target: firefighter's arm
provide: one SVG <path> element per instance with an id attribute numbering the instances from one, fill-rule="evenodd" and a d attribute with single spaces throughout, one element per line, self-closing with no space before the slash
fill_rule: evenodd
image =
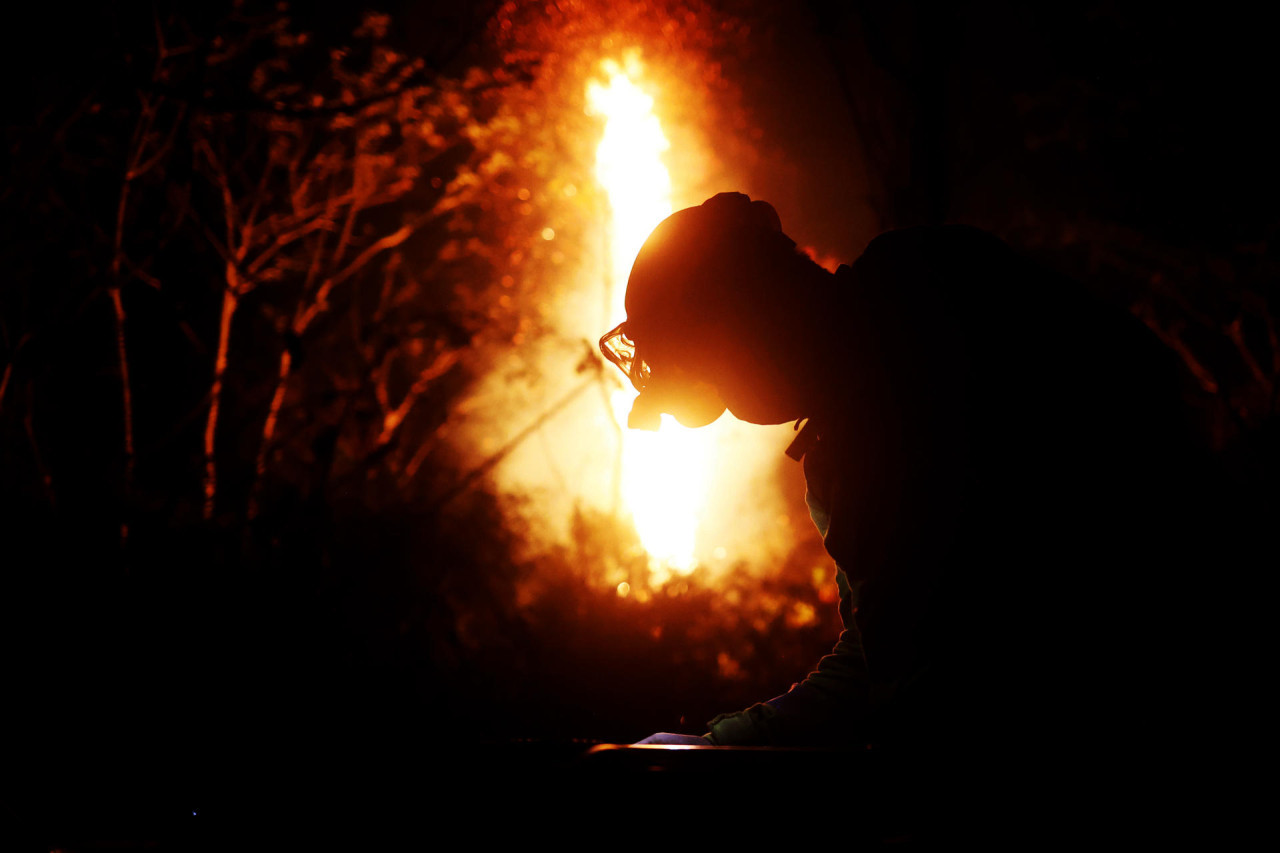
<path id="1" fill-rule="evenodd" d="M 856 623 L 852 617 L 853 592 L 843 571 L 836 573 L 845 627 L 831 654 L 822 658 L 816 670 L 786 693 L 736 713 L 719 715 L 709 723 L 710 730 L 704 737 L 715 745 L 755 745 L 798 746 L 851 744 L 859 739 L 863 722 L 869 711 L 869 681 L 866 661 Z"/>

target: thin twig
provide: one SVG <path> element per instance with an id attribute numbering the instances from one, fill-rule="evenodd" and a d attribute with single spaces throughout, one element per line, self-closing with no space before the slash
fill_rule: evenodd
<path id="1" fill-rule="evenodd" d="M 246 269 L 249 275 L 254 276 L 280 251 L 293 242 L 317 230 L 332 230 L 333 226 L 332 220 L 318 216 L 313 219 L 290 231 L 280 234 L 273 239 L 272 243 L 247 265 Z"/>
<path id="2" fill-rule="evenodd" d="M 282 351 L 277 372 L 277 381 L 263 428 L 255 463 L 254 480 L 250 490 L 250 498 L 248 506 L 248 517 L 251 521 L 258 515 L 260 494 L 265 475 L 267 456 L 274 436 L 276 424 L 286 391 L 292 365 L 292 355 L 287 347 Z"/>
<path id="3" fill-rule="evenodd" d="M 149 159 L 137 165 L 131 170 L 130 179 L 135 179 L 144 175 L 157 165 L 172 148 L 175 139 L 185 113 L 185 105 L 179 105 L 178 113 L 170 127 L 169 132 L 164 141 L 156 150 Z"/>
<path id="4" fill-rule="evenodd" d="M 396 407 L 385 412 L 383 419 L 383 428 L 376 442 L 379 447 L 390 442 L 402 424 L 418 398 L 429 388 L 431 383 L 450 370 L 460 360 L 461 354 L 457 349 L 442 354 L 428 367 L 421 372 L 411 387 Z"/>
<path id="5" fill-rule="evenodd" d="M 315 318 L 328 309 L 327 298 L 332 289 L 341 284 L 361 269 L 377 254 L 400 245 L 423 224 L 431 219 L 433 215 L 429 212 L 376 241 L 359 254 L 349 265 L 322 283 L 310 305 L 294 321 L 294 333 L 301 335 Z"/>
<path id="6" fill-rule="evenodd" d="M 430 72 L 417 71 L 398 85 L 345 103 L 333 102 L 317 105 L 278 102 L 214 96 L 192 100 L 186 92 L 175 87 L 153 84 L 146 87 L 146 91 L 198 107 L 202 113 L 210 115 L 229 115 L 249 113 L 261 113 L 296 118 L 306 118 L 350 116 L 416 91 L 429 92 L 437 78 Z M 495 79 L 464 88 L 467 93 L 472 94 L 505 87 L 527 78 L 525 74 L 516 74 L 510 79 Z"/>
<path id="7" fill-rule="evenodd" d="M 133 417 L 130 378 L 126 347 L 125 328 L 126 317 L 119 287 L 114 285 L 109 290 L 115 320 L 117 355 L 121 377 L 121 384 L 123 407 L 125 464 L 123 487 L 126 501 L 131 493 L 135 459 L 133 435 Z M 128 523 L 127 518 L 121 521 L 121 543 L 124 544 L 128 536 Z"/>
<path id="8" fill-rule="evenodd" d="M 123 265 L 127 267 L 130 275 L 142 281 L 149 286 L 156 290 L 162 290 L 161 282 L 151 274 L 141 265 L 135 264 L 127 254 L 121 252 L 118 256 Z"/>
<path id="9" fill-rule="evenodd" d="M 1179 335 L 1177 329 L 1167 330 L 1158 323 L 1150 306 L 1145 305 L 1135 309 L 1135 314 L 1168 346 L 1178 354 L 1206 393 L 1217 396 L 1221 387 L 1210 371 L 1200 362 Z"/>
<path id="10" fill-rule="evenodd" d="M 1254 356 L 1244 337 L 1241 316 L 1237 317 L 1223 329 L 1227 337 L 1232 341 L 1245 364 L 1254 378 L 1265 390 L 1269 398 L 1272 392 L 1272 382 Z"/>
<path id="11" fill-rule="evenodd" d="M 123 245 L 125 223 L 128 217 L 128 206 L 133 181 L 147 170 L 140 168 L 160 105 L 143 96 L 143 105 L 131 139 L 131 147 L 118 198 L 111 265 L 112 285 L 107 289 L 112 305 L 116 344 L 116 353 L 120 377 L 123 421 L 123 439 L 125 459 L 123 477 L 123 492 L 126 508 L 131 494 L 135 459 L 134 449 L 132 400 L 125 328 L 126 317 L 121 292 L 122 284 L 121 267 L 126 258 Z M 121 519 L 120 538 L 122 546 L 128 539 L 128 517 Z M 150 162 L 152 166 L 167 148 L 167 143 Z M 161 70 L 158 65 L 153 75 L 158 76 Z M 168 143 L 173 142 L 171 133 Z"/>
<path id="12" fill-rule="evenodd" d="M 485 475 L 505 459 L 512 452 L 553 417 L 558 414 L 584 392 L 595 384 L 597 380 L 593 377 L 572 389 L 549 407 L 531 423 L 510 439 L 496 452 L 478 466 L 469 472 L 437 501 L 432 508 L 432 512 L 438 512 L 470 488 L 477 480 Z"/>
<path id="13" fill-rule="evenodd" d="M 421 442 L 408 463 L 405 466 L 397 482 L 398 487 L 402 490 L 413 480 L 418 470 L 432 450 L 437 446 L 441 437 L 441 430 L 437 429 Z"/>
<path id="14" fill-rule="evenodd" d="M 216 428 L 219 414 L 223 381 L 226 368 L 231 325 L 237 304 L 237 295 L 231 287 L 223 290 L 223 301 L 220 326 L 218 351 L 215 360 L 214 378 L 211 386 L 209 412 L 206 423 L 204 439 L 205 473 L 204 496 L 204 516 L 206 520 L 212 519 L 215 507 L 217 487 L 217 473 L 215 449 Z"/>

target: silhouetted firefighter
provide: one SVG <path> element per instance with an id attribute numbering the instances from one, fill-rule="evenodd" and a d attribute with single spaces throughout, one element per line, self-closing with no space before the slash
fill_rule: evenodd
<path id="1" fill-rule="evenodd" d="M 882 234 L 854 264 L 829 273 L 796 249 L 770 204 L 724 192 L 659 224 L 640 251 L 627 284 L 626 321 L 601 339 L 601 350 L 639 389 L 630 426 L 653 429 L 664 411 L 688 426 L 708 425 L 727 409 L 749 423 L 803 425 L 788 454 L 803 461 L 811 514 L 836 565 L 844 630 L 832 653 L 789 692 L 741 712 L 717 717 L 701 737 L 661 733 L 643 742 L 727 745 L 878 745 L 919 755 L 950 749 L 1066 755 L 1080 747 L 1149 759 L 1165 735 L 1182 735 L 1196 711 L 1197 642 L 1181 596 L 1198 554 L 1201 457 L 1179 390 L 1179 361 L 1141 323 L 1027 261 L 991 234 L 966 226 L 922 227 Z"/>

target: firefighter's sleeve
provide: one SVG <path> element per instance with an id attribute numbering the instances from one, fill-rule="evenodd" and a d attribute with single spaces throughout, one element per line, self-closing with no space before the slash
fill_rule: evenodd
<path id="1" fill-rule="evenodd" d="M 786 746 L 839 745 L 856 741 L 869 707 L 869 682 L 865 657 L 856 623 L 852 617 L 854 593 L 844 572 L 837 571 L 844 628 L 832 652 L 821 659 L 816 670 L 786 693 L 733 714 L 723 714 L 710 721 L 707 739 L 716 745 L 763 745 Z"/>
<path id="2" fill-rule="evenodd" d="M 859 738 L 870 709 L 870 685 L 865 654 L 855 615 L 858 605 L 858 584 L 851 584 L 844 570 L 836 568 L 836 584 L 840 592 L 840 618 L 845 627 L 830 654 L 818 661 L 818 669 L 783 694 L 736 713 L 724 714 L 709 722 L 708 740 L 717 745 L 832 745 L 855 743 Z M 831 526 L 831 508 L 838 504 L 839 467 L 832 454 L 837 449 L 820 441 L 804 457 L 806 488 L 805 499 L 814 524 L 825 541 Z"/>
<path id="3" fill-rule="evenodd" d="M 836 574 L 843 630 L 832 652 L 821 659 L 816 670 L 786 693 L 733 714 L 723 714 L 710 721 L 707 737 L 714 745 L 761 745 L 794 746 L 851 744 L 858 740 L 870 708 L 870 684 L 865 656 L 855 617 L 857 590 L 843 570 L 838 569 Z M 831 517 L 812 489 L 806 497 L 815 525 L 825 538 Z"/>

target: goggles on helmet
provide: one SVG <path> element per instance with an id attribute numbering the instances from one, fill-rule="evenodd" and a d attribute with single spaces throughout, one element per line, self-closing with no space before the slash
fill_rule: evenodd
<path id="1" fill-rule="evenodd" d="M 639 394 L 628 417 L 628 426 L 635 429 L 656 430 L 659 426 L 661 412 L 671 413 L 682 426 L 692 428 L 708 425 L 725 412 L 725 405 L 713 385 L 688 375 L 676 365 L 665 369 L 660 381 L 655 382 L 650 367 L 626 332 L 624 322 L 602 337 L 599 344 L 603 356 L 625 374 Z"/>
<path id="2" fill-rule="evenodd" d="M 603 356 L 627 376 L 636 391 L 643 392 L 651 377 L 650 368 L 638 354 L 636 345 L 626 334 L 624 322 L 605 334 L 599 341 L 599 346 Z"/>

